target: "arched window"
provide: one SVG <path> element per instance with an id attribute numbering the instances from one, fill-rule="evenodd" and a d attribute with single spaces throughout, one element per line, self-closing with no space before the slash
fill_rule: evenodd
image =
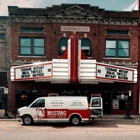
<path id="1" fill-rule="evenodd" d="M 87 38 L 83 38 L 81 41 L 81 50 L 83 50 L 84 51 L 86 56 L 91 56 L 91 41 Z"/>
<path id="2" fill-rule="evenodd" d="M 65 51 L 68 47 L 68 38 L 66 37 L 64 37 L 59 40 L 58 51 L 58 55 L 61 56 L 62 56 Z"/>

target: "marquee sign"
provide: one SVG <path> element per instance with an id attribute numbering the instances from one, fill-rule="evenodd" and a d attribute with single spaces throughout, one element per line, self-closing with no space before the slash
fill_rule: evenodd
<path id="1" fill-rule="evenodd" d="M 34 64 L 33 66 L 33 64 L 25 66 L 21 66 L 17 67 L 14 68 L 14 79 L 12 80 L 28 80 L 37 79 L 38 77 L 38 79 L 42 78 L 40 79 L 45 78 L 51 78 L 52 76 L 52 63 L 48 62 L 50 63 L 46 63 Z"/>
<path id="2" fill-rule="evenodd" d="M 104 79 L 109 80 L 119 81 L 128 82 L 133 82 L 137 80 L 137 78 L 136 80 L 137 76 L 135 77 L 134 69 L 128 68 L 117 66 L 110 65 L 98 63 L 96 65 L 96 78 Z"/>
<path id="3" fill-rule="evenodd" d="M 31 64 L 20 66 L 16 66 L 11 68 L 11 80 L 13 81 L 17 81 L 36 80 L 46 80 L 52 82 L 60 82 L 60 83 L 67 80 L 68 83 L 69 81 L 68 79 L 69 75 L 68 60 L 59 59 L 55 59 L 55 60 L 48 62 L 41 62 L 37 64 Z M 79 69 L 80 69 L 80 73 L 79 77 L 81 83 L 82 80 L 83 84 L 85 79 L 86 81 L 84 82 L 91 82 L 89 81 L 95 82 L 99 82 L 97 81 L 103 82 L 107 81 L 108 82 L 117 82 L 136 83 L 137 81 L 137 70 L 135 69 L 118 66 L 107 64 L 99 63 L 94 60 L 81 60 L 81 63 Z M 60 80 L 61 78 L 61 82 Z"/>

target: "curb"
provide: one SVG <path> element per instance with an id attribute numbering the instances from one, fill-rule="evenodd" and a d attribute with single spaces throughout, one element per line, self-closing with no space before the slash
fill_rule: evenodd
<path id="1" fill-rule="evenodd" d="M 139 117 L 138 119 L 136 118 L 129 119 L 119 118 L 107 118 L 97 119 L 96 117 L 95 121 L 104 122 L 140 122 L 140 121 Z"/>
<path id="2" fill-rule="evenodd" d="M 15 119 L 1 119 L 0 117 L 0 121 L 18 121 Z"/>
<path id="3" fill-rule="evenodd" d="M 0 116 L 0 121 L 17 121 L 17 119 L 13 116 Z"/>

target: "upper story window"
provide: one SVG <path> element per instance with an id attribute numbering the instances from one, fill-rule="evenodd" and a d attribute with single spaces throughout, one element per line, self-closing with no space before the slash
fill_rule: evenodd
<path id="1" fill-rule="evenodd" d="M 60 39 L 59 42 L 58 54 L 59 56 L 63 55 L 63 54 L 68 47 L 68 38 L 66 37 L 64 37 Z"/>
<path id="2" fill-rule="evenodd" d="M 2 85 L 2 87 L 6 86 L 7 80 L 7 72 L 0 72 L 0 88 Z"/>
<path id="3" fill-rule="evenodd" d="M 44 32 L 44 28 L 21 28 L 21 33 L 43 33 Z"/>
<path id="4" fill-rule="evenodd" d="M 127 58 L 131 56 L 129 56 L 130 54 L 130 41 L 128 40 L 106 40 L 106 45 L 105 56 L 108 57 L 116 57 Z"/>
<path id="5" fill-rule="evenodd" d="M 5 39 L 5 34 L 0 33 L 0 39 Z"/>
<path id="6" fill-rule="evenodd" d="M 129 35 L 129 31 L 127 30 L 107 30 L 107 35 Z"/>
<path id="7" fill-rule="evenodd" d="M 44 56 L 45 54 L 45 49 L 44 40 L 46 39 L 42 38 L 38 38 L 30 37 L 25 38 L 27 37 L 20 37 L 20 55 L 31 56 Z"/>
<path id="8" fill-rule="evenodd" d="M 81 41 L 81 48 L 84 52 L 86 56 L 91 56 L 91 41 L 87 38 L 83 38 Z"/>

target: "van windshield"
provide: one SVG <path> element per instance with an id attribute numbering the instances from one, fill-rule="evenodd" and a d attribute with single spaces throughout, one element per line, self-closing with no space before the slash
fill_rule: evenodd
<path id="1" fill-rule="evenodd" d="M 45 107 L 45 99 L 39 99 L 35 101 L 30 107 Z"/>

